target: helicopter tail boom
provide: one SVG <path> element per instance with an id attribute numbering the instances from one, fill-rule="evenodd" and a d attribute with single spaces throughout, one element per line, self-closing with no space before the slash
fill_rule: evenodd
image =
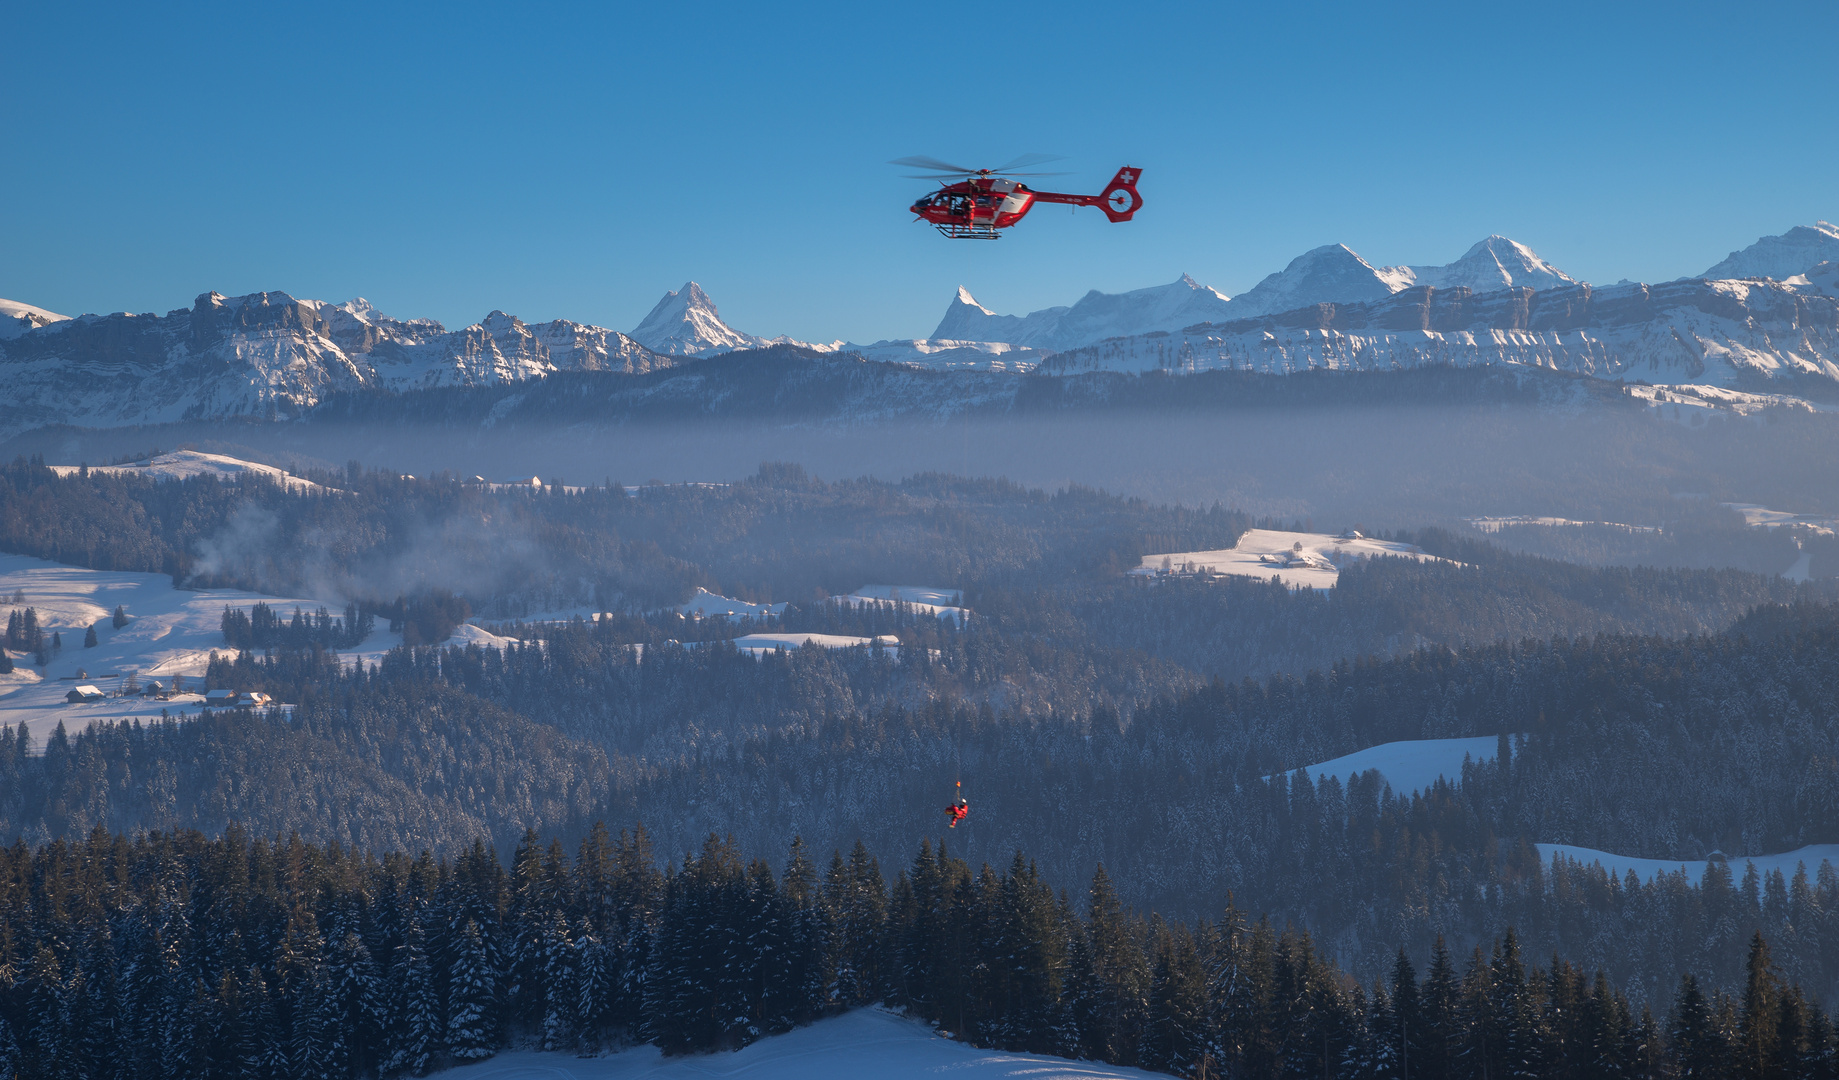
<path id="1" fill-rule="evenodd" d="M 1101 194 L 1096 196 L 1043 192 L 1035 192 L 1035 199 L 1041 202 L 1100 207 L 1111 222 L 1129 221 L 1142 205 L 1142 199 L 1135 186 L 1142 171 L 1136 167 L 1126 166 L 1119 170 Z"/>

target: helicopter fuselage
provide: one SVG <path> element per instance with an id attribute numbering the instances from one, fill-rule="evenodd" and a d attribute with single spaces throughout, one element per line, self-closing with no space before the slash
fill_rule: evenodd
<path id="1" fill-rule="evenodd" d="M 1143 203 L 1134 186 L 1141 170 L 1125 166 L 1099 196 L 1036 191 L 1015 180 L 997 176 L 977 176 L 944 186 L 917 199 L 910 209 L 915 215 L 937 228 L 942 234 L 955 238 L 998 238 L 1000 230 L 1018 224 L 1038 202 L 1100 207 L 1112 222 L 1129 220 Z"/>

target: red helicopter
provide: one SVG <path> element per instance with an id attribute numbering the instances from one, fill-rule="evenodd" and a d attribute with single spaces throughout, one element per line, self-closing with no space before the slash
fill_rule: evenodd
<path id="1" fill-rule="evenodd" d="M 1001 230 L 1019 223 L 1037 202 L 1100 207 L 1111 222 L 1129 221 L 1143 204 L 1135 186 L 1142 170 L 1129 166 L 1122 167 L 1100 195 L 1077 195 L 1034 190 L 1012 178 L 1066 174 L 1014 172 L 1018 168 L 1059 159 L 1052 156 L 1030 154 L 994 169 L 969 169 L 924 156 L 897 159 L 889 163 L 931 170 L 908 178 L 940 180 L 941 189 L 920 197 L 909 209 L 948 238 L 999 239 Z M 964 177 L 956 182 L 947 182 L 954 177 Z"/>

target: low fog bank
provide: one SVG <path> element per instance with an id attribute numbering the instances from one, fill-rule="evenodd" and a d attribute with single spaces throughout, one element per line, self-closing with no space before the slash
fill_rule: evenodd
<path id="1" fill-rule="evenodd" d="M 817 476 L 898 478 L 924 471 L 1003 477 L 1050 490 L 1073 482 L 1161 502 L 1225 506 L 1328 528 L 1357 523 L 1369 529 L 1451 524 L 1473 516 L 1549 515 L 1579 519 L 1657 523 L 1675 518 L 1685 497 L 1757 503 L 1800 513 L 1839 512 L 1839 474 L 1826 465 L 1839 449 L 1839 419 L 1803 413 L 1748 419 L 1715 417 L 1700 426 L 1633 412 L 1562 414 L 1545 408 L 1443 406 L 1333 408 L 1174 414 L 1141 412 L 827 427 L 700 423 L 481 429 L 441 426 L 234 422 L 101 431 L 48 430 L 15 437 L 0 454 L 41 453 L 53 464 L 102 463 L 129 454 L 190 444 L 297 466 L 357 461 L 422 476 L 447 471 L 499 480 L 536 475 L 569 483 L 731 481 L 754 473 L 762 461 L 796 462 Z"/>

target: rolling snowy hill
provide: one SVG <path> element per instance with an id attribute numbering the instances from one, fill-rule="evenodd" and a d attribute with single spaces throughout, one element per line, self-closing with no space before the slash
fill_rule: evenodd
<path id="1" fill-rule="evenodd" d="M 451 1080 L 691 1080 L 730 1076 L 747 1080 L 868 1080 L 916 1080 L 948 1077 L 983 1080 L 1147 1080 L 1160 1075 L 1130 1068 L 1023 1053 L 982 1050 L 946 1038 L 927 1026 L 879 1008 L 857 1009 L 781 1035 L 766 1038 L 738 1051 L 666 1058 L 653 1046 L 641 1046 L 605 1057 L 591 1058 L 527 1051 L 502 1054 L 483 1062 L 454 1068 L 439 1074 Z"/>

